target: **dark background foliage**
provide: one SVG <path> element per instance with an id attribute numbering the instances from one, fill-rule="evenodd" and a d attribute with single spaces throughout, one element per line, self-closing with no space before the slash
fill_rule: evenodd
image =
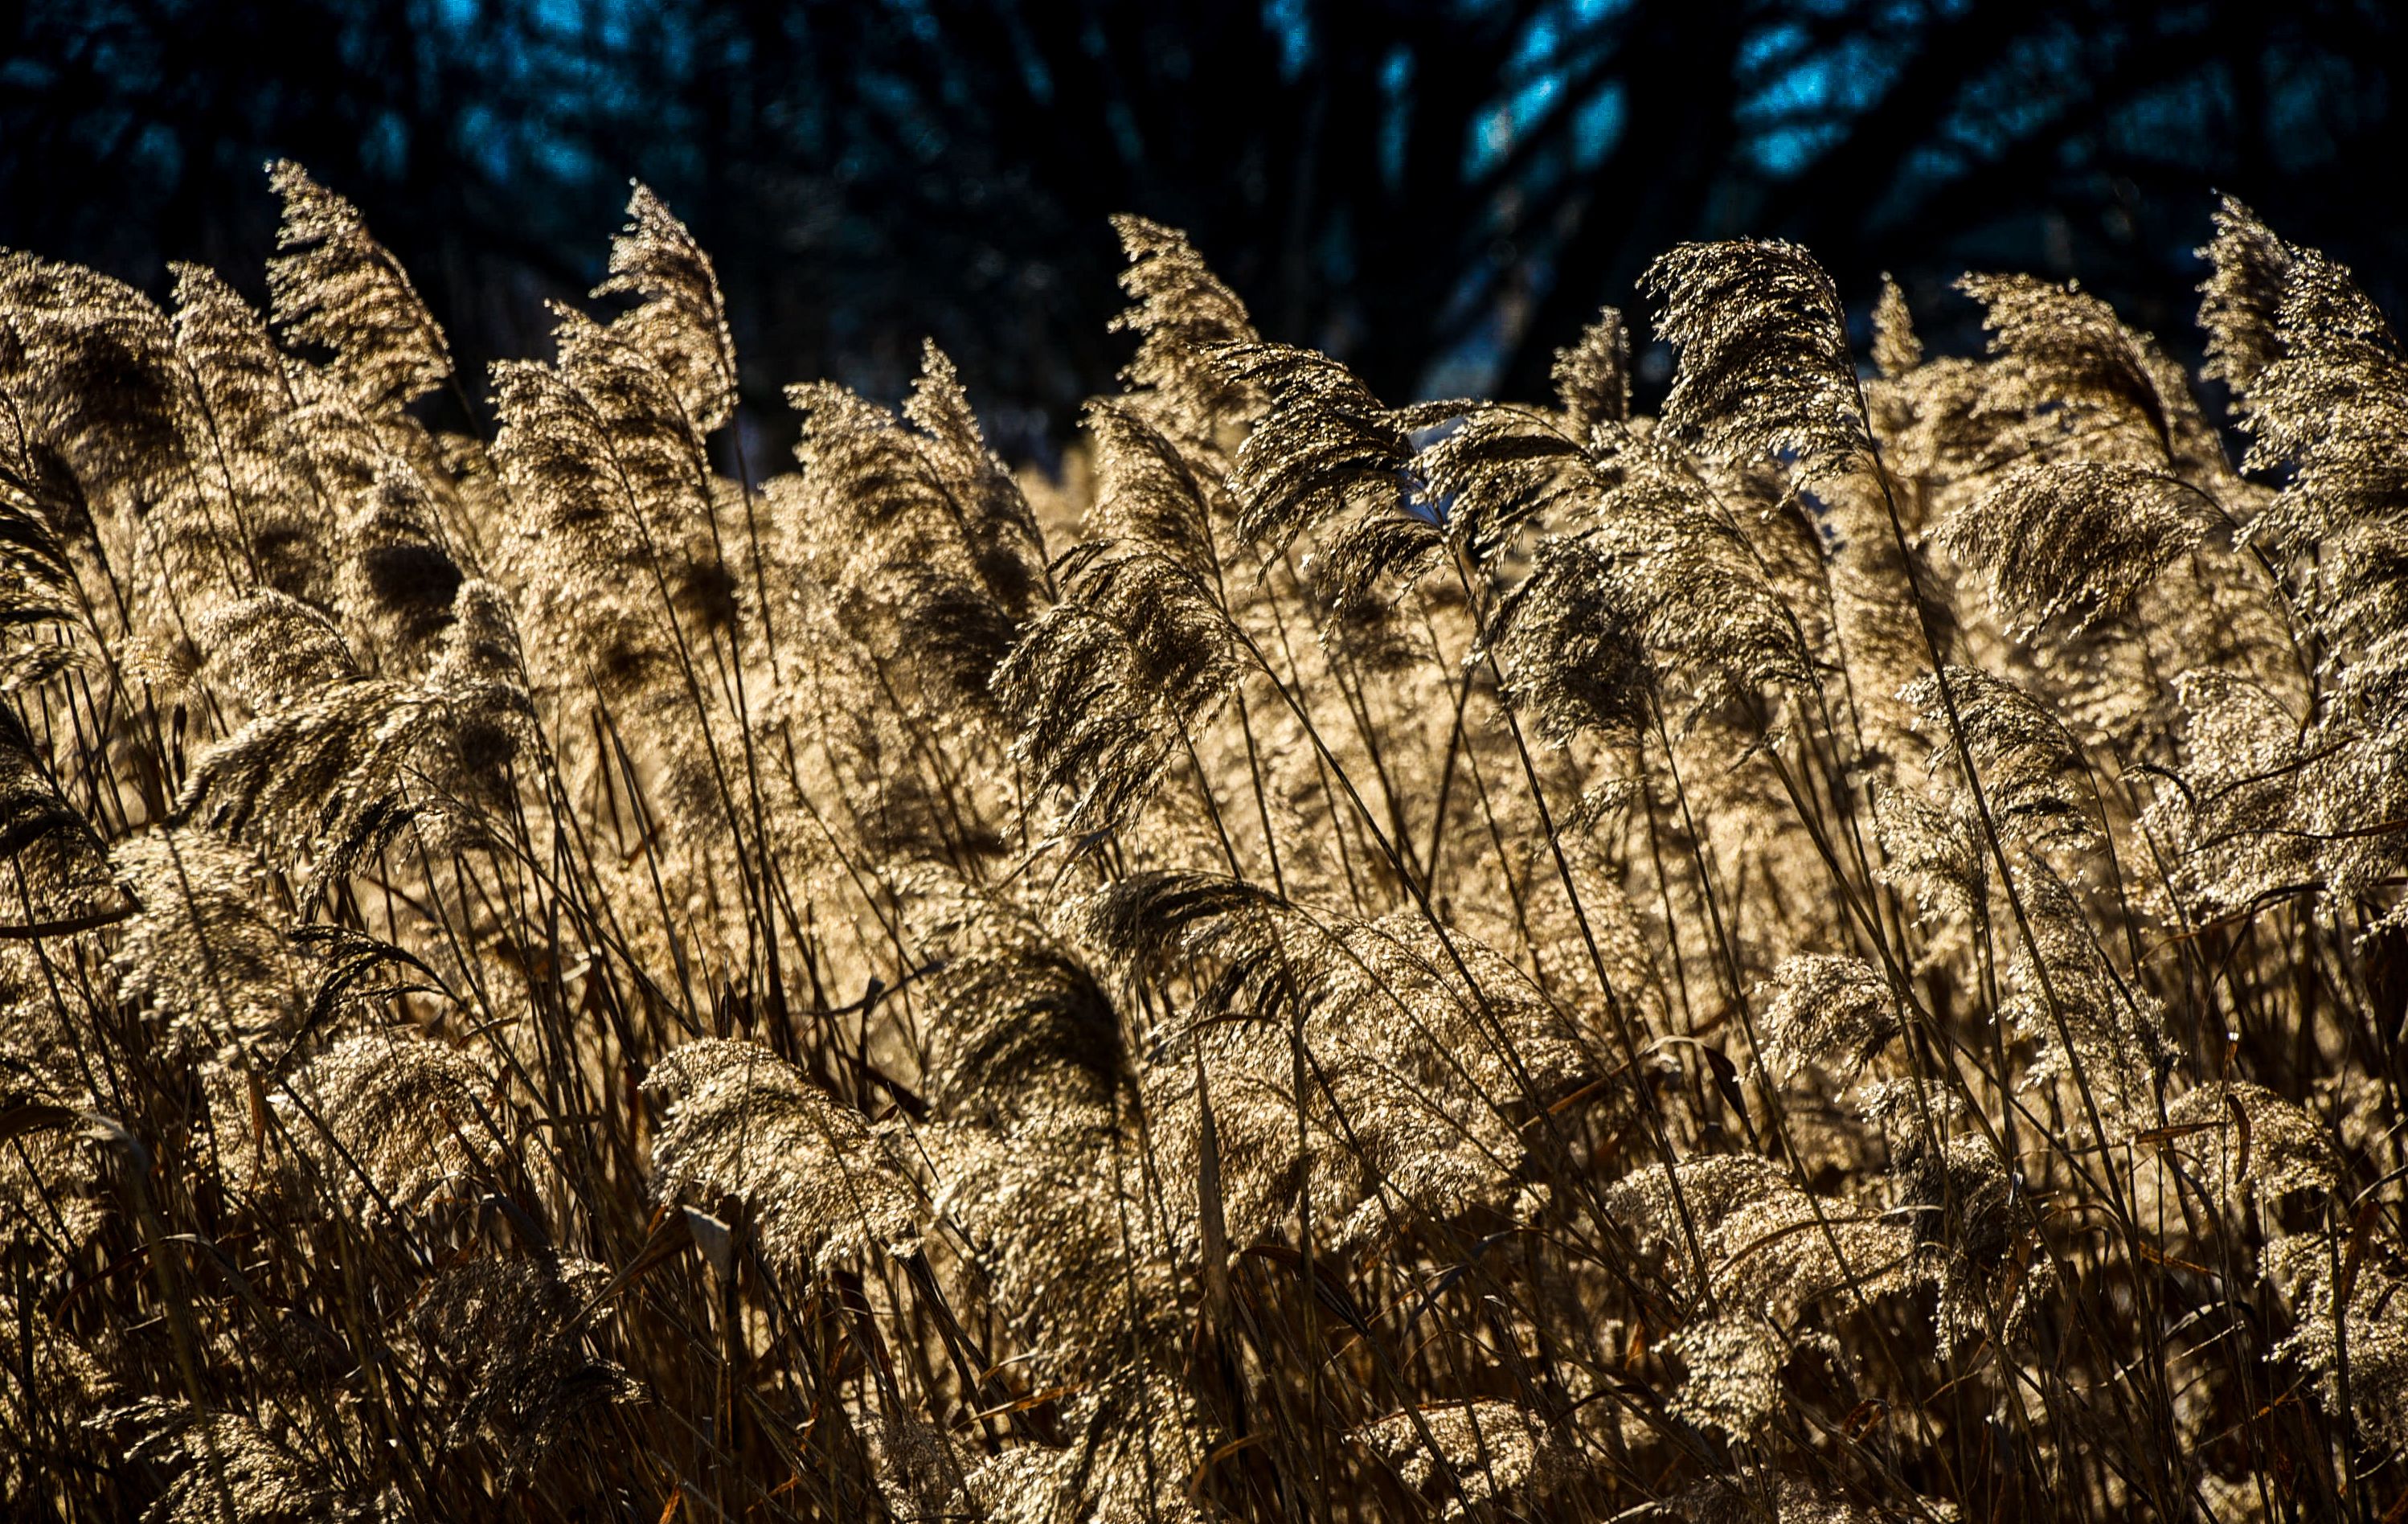
<path id="1" fill-rule="evenodd" d="M 2393 307 L 2408 224 L 2396 187 L 2408 138 L 2391 79 L 2408 21 L 2386 0 L 2206 0 L 2165 6 L 2042 0 L 11 0 L 0 9 L 0 243 L 79 260 L 159 290 L 170 258 L 257 272 L 275 223 L 261 162 L 289 154 L 358 204 L 410 266 L 467 363 L 541 348 L 541 300 L 592 285 L 631 175 L 654 185 L 718 259 L 762 420 L 784 381 L 825 376 L 896 394 L 928 334 L 953 353 L 1007 452 L 1042 450 L 1126 352 L 1104 324 L 1119 302 L 1108 213 L 1131 209 L 1185 228 L 1274 336 L 1327 348 L 1386 395 L 1541 392 L 1551 354 L 1656 253 L 1680 239 L 1752 233 L 1806 241 L 1861 308 L 1887 268 L 1944 340 L 1973 338 L 1945 283 L 1969 266 L 2077 277 L 2185 353 L 2212 188 L 2242 195 L 2286 236 L 2344 258 Z"/>

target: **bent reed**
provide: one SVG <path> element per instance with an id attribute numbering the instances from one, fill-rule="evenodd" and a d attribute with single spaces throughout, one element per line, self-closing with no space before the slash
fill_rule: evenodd
<path id="1" fill-rule="evenodd" d="M 1134 357 L 1057 482 L 1006 467 L 935 348 L 900 409 L 804 384 L 794 468 L 746 458 L 731 336 L 709 259 L 640 187 L 591 312 L 558 309 L 555 358 L 494 367 L 490 439 L 432 427 L 468 402 L 434 316 L 349 203 L 288 164 L 265 315 L 206 268 L 178 267 L 169 308 L 87 269 L 0 254 L 0 1496 L 10 1517 L 182 1521 L 524 1518 L 1136 1521 L 2397 1518 L 2408 1502 L 2408 352 L 2341 266 L 2221 205 L 2200 320 L 2247 451 L 2236 466 L 2179 367 L 2088 294 L 2017 276 L 1966 277 L 1990 337 L 1981 358 L 1927 358 L 1892 285 L 1859 359 L 1834 284 L 1800 248 L 1767 241 L 1685 245 L 1643 281 L 1679 368 L 1659 418 L 1630 411 L 1630 328 L 1611 309 L 1560 356 L 1554 405 L 1383 402 L 1337 360 L 1268 339 L 1178 232 L 1123 218 Z"/>

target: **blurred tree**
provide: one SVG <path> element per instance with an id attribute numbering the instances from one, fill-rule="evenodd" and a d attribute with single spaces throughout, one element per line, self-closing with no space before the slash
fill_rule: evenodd
<path id="1" fill-rule="evenodd" d="M 1755 233 L 1805 240 L 1860 300 L 1890 267 L 1928 310 L 1962 267 L 2005 264 L 2080 277 L 2154 327 L 2183 330 L 2211 186 L 2242 194 L 2286 234 L 2351 259 L 2389 300 L 2408 221 L 2386 194 L 2404 136 L 2390 93 L 2404 23 L 2384 0 L 2196 0 L 2176 7 L 2084 0 L 7 0 L 0 6 L 0 242 L 86 260 L 155 286 L 164 257 L 256 265 L 273 223 L 257 165 L 288 153 L 353 197 L 420 274 L 470 359 L 531 347 L 539 297 L 589 284 L 628 174 L 653 183 L 721 261 L 757 401 L 784 381 L 825 373 L 891 394 L 933 333 L 1022 449 L 1036 446 L 1117 363 L 1109 212 L 1132 209 L 1186 228 L 1274 333 L 1346 355 L 1384 394 L 1542 389 L 1549 357 L 1655 253 L 1682 238 Z"/>

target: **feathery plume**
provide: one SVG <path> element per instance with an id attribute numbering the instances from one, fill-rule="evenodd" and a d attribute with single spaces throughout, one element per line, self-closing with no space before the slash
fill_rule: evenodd
<path id="1" fill-rule="evenodd" d="M 2211 275 L 2200 286 L 2199 323 L 2207 335 L 2205 378 L 2224 382 L 2244 405 L 2259 374 L 2284 352 L 2278 330 L 2279 315 L 2295 261 L 2295 252 L 2260 222 L 2245 205 L 2229 194 L 2221 196 L 2213 217 L 2214 234 L 2209 244 L 2194 252 L 2211 265 Z"/>
<path id="2" fill-rule="evenodd" d="M 353 1215 L 364 1218 L 392 1211 L 407 1215 L 420 1211 L 438 1190 L 493 1169 L 515 1141 L 496 1135 L 495 1076 L 476 1059 L 446 1044 L 389 1030 L 366 1031 L 343 1040 L 295 1070 L 273 1098 L 307 1173 Z"/>
<path id="3" fill-rule="evenodd" d="M 328 1484 L 322 1472 L 249 1418 L 235 1413 L 197 1413 L 186 1402 L 153 1399 L 132 1404 L 118 1416 L 136 1427 L 140 1434 L 126 1451 L 130 1459 L 165 1464 L 174 1472 L 168 1486 L 143 1516 L 144 1524 L 368 1524 L 388 1516 L 373 1502 L 364 1505 L 348 1502 Z"/>
<path id="4" fill-rule="evenodd" d="M 283 252 L 267 267 L 274 323 L 294 342 L 328 351 L 330 373 L 370 411 L 395 409 L 435 389 L 452 376 L 452 361 L 444 337 L 397 260 L 371 236 L 353 204 L 319 184 L 297 164 L 280 160 L 268 165 L 271 183 L 284 204 L 277 244 Z"/>
<path id="5" fill-rule="evenodd" d="M 532 710 L 507 611 L 490 585 L 471 582 L 455 594 L 456 616 L 426 676 L 408 684 L 334 670 L 324 684 L 296 693 L 208 750 L 194 766 L 178 806 L 178 817 L 236 838 L 279 844 L 288 867 L 306 855 L 311 860 L 301 900 L 308 905 L 349 875 L 362 860 L 410 830 L 447 848 L 480 839 L 476 805 L 492 798 Z"/>
<path id="6" fill-rule="evenodd" d="M 1268 399 L 1238 453 L 1229 484 L 1239 505 L 1238 527 L 1248 539 L 1282 552 L 1306 534 L 1313 537 L 1315 578 L 1339 606 L 1375 603 L 1379 585 L 1392 578 L 1408 582 L 1440 552 L 1442 538 L 1434 514 L 1410 504 L 1411 432 L 1454 416 L 1460 405 L 1437 402 L 1405 410 L 1387 410 L 1343 365 L 1312 352 L 1277 344 L 1254 344 L 1218 351 L 1217 361 L 1230 381 L 1259 389 Z"/>
<path id="7" fill-rule="evenodd" d="M 69 543 L 84 512 L 77 488 L 57 456 L 24 429 L 22 413 L 0 409 L 0 692 L 16 692 L 89 661 L 95 642 Z"/>
<path id="8" fill-rule="evenodd" d="M 1922 366 L 1925 351 L 1914 330 L 1912 314 L 1901 288 L 1894 279 L 1885 274 L 1872 316 L 1873 334 L 1870 356 L 1882 378 L 1896 382 Z"/>
<path id="9" fill-rule="evenodd" d="M 26 482 L 41 495 L 58 529 L 72 534 L 91 523 L 138 545 L 147 540 L 171 578 L 224 575 L 229 568 L 208 558 L 222 552 L 227 525 L 213 522 L 197 496 L 193 432 L 195 403 L 169 322 L 149 299 L 127 285 L 87 269 L 0 251 L 0 395 L 6 395 Z"/>
<path id="10" fill-rule="evenodd" d="M 1766 692 L 1812 692 L 1814 668 L 1794 611 L 1767 579 L 1764 565 L 1740 528 L 1720 510 L 1705 482 L 1655 439 L 1631 437 L 1621 441 L 1604 467 L 1610 486 L 1598 508 L 1600 525 L 1590 533 L 1603 563 L 1620 585 L 1622 606 L 1632 612 L 1667 698 L 1686 700 L 1676 717 L 1688 727 L 1726 704 L 1757 702 Z"/>
<path id="11" fill-rule="evenodd" d="M 1914 1239 L 1910 1230 L 1846 1201 L 1812 1196 L 1776 1164 L 1755 1155 L 1691 1156 L 1670 1168 L 1642 1167 L 1614 1184 L 1607 1195 L 1608 1207 L 1632 1226 L 1641 1248 L 1665 1255 L 1671 1280 L 1685 1293 L 1768 1318 L 1778 1326 L 1794 1326 L 1805 1308 L 1832 1296 L 1867 1297 L 1907 1283 Z M 1688 1232 L 1693 1229 L 1701 1266 L 1690 1259 Z"/>
<path id="12" fill-rule="evenodd" d="M 337 625 L 323 611 L 280 591 L 263 588 L 232 602 L 214 605 L 203 611 L 194 625 L 195 640 L 204 655 L 206 672 L 256 712 L 284 707 L 334 683 L 359 675 L 357 665 Z"/>
<path id="13" fill-rule="evenodd" d="M 2036 1048 L 2023 1079 L 2033 1087 L 2059 1080 L 2083 1085 L 2094 1096 L 2108 1127 L 2157 1121 L 2152 1103 L 2177 1054 L 2167 1029 L 2164 1003 L 2114 967 L 2071 889 L 2037 855 L 2027 852 L 2015 876 L 2025 902 L 2028 944 L 2017 953 L 2010 972 L 2018 992 L 2000 1003 L 2000 1017 Z"/>
<path id="14" fill-rule="evenodd" d="M 1530 573 L 1498 604 L 1485 642 L 1498 661 L 1508 699 L 1529 710 L 1536 735 L 1552 745 L 1566 745 L 1576 736 L 1593 733 L 1612 742 L 1633 741 L 1645 731 L 1650 716 L 1650 669 L 1635 625 L 1623 601 L 1627 593 L 1597 546 L 1582 537 L 1551 537 L 1539 546 Z"/>
<path id="15" fill-rule="evenodd" d="M 626 226 L 611 244 L 608 279 L 590 294 L 596 298 L 622 294 L 638 298 L 638 305 L 610 323 L 614 336 L 637 348 L 668 380 L 696 434 L 712 433 L 733 416 L 738 384 L 734 346 L 713 266 L 688 231 L 650 189 L 638 182 L 629 196 Z"/>
<path id="16" fill-rule="evenodd" d="M 1089 1115 L 1109 1108 L 1126 1074 L 1120 1017 L 1108 992 L 1077 957 L 1037 925 L 971 892 L 955 899 L 925 927 L 932 942 L 951 949 L 946 963 L 934 974 L 925 1064 L 933 1100 L 950 1114 L 1015 1124 L 1053 1115 Z"/>
<path id="17" fill-rule="evenodd" d="M 1777 1078 L 1786 1081 L 1804 1070 L 1830 1068 L 1842 1079 L 1852 1074 L 1900 1031 L 1895 999 L 1881 974 L 1858 957 L 1837 955 L 1802 955 L 1784 958 L 1770 984 L 1758 986 L 1758 997 L 1769 995 L 1760 1016 L 1765 1034 L 1765 1061 Z"/>
<path id="18" fill-rule="evenodd" d="M 2136 424 L 2145 430 L 2146 446 L 2160 461 L 2173 448 L 2174 435 L 2167 401 L 2158 392 L 2144 347 L 2102 301 L 2077 289 L 2024 276 L 1967 275 L 1957 288 L 1983 305 L 1991 360 L 1983 372 L 1980 411 L 2030 422 L 2055 439 Z M 2107 448 L 2106 437 L 2090 438 L 2092 448 Z"/>
<path id="19" fill-rule="evenodd" d="M 1584 329 L 1577 344 L 1557 351 L 1551 374 L 1559 407 L 1582 437 L 1602 424 L 1626 423 L 1629 414 L 1629 336 L 1622 313 L 1609 306 Z"/>
<path id="20" fill-rule="evenodd" d="M 1541 1502 L 1550 1493 L 1586 1471 L 1579 1452 L 1529 1411 L 1512 1403 L 1487 1399 L 1469 1402 L 1426 1405 L 1414 1414 L 1396 1413 L 1357 1429 L 1352 1437 L 1377 1456 L 1408 1487 L 1430 1501 L 1442 1502 L 1444 1519 L 1463 1519 L 1483 1507 Z"/>
<path id="21" fill-rule="evenodd" d="M 223 489 L 227 520 L 250 567 L 266 586 L 303 597 L 323 597 L 326 579 L 324 528 L 314 521 L 316 488 L 297 456 L 292 416 L 296 399 L 288 359 L 277 347 L 262 317 L 218 276 L 202 266 L 176 264 L 174 329 L 176 349 L 191 377 L 205 425 L 195 455 L 199 478 Z"/>
<path id="22" fill-rule="evenodd" d="M 172 825 L 128 839 L 114 848 L 114 861 L 141 908 L 127 925 L 115 955 L 119 999 L 130 1007 L 149 1009 L 173 1040 L 211 1056 L 263 1052 L 272 1039 L 287 1037 L 305 1007 L 303 972 L 280 919 L 268 913 L 267 868 L 251 853 L 206 832 Z"/>
<path id="23" fill-rule="evenodd" d="M 1673 1413 L 1693 1425 L 1719 1431 L 1736 1442 L 1756 1437 L 1782 1405 L 1780 1372 L 1790 1357 L 1789 1341 L 1758 1318 L 1743 1315 L 1705 1319 L 1675 1330 L 1665 1342 L 1664 1348 L 1682 1361 L 1687 1373 L 1669 1405 Z"/>
<path id="24" fill-rule="evenodd" d="M 1111 220 L 1128 262 L 1120 283 L 1136 305 L 1114 319 L 1112 329 L 1140 334 L 1139 352 L 1122 373 L 1123 381 L 1151 402 L 1158 426 L 1183 442 L 1211 446 L 1222 430 L 1235 426 L 1253 411 L 1258 395 L 1241 380 L 1233 378 L 1212 358 L 1227 347 L 1255 344 L 1259 339 L 1242 302 L 1206 266 L 1182 234 L 1140 217 L 1123 214 Z"/>
<path id="25" fill-rule="evenodd" d="M 2252 540 L 2288 554 L 2324 539 L 2346 543 L 2354 526 L 2389 523 L 2393 506 L 2408 488 L 2408 475 L 2387 445 L 2408 414 L 2408 363 L 2389 327 L 2344 266 L 2320 254 L 2295 250 L 2282 269 L 2270 356 L 2253 374 L 2243 399 L 2243 425 L 2253 437 L 2243 467 L 2263 473 L 2291 467 L 2290 480 L 2247 532 Z"/>
<path id="26" fill-rule="evenodd" d="M 547 1254 L 479 1258 L 439 1269 L 428 1281 L 409 1313 L 409 1324 L 426 1352 L 431 1394 L 451 1415 L 447 1438 L 455 1446 L 479 1434 L 496 1446 L 509 1474 L 523 1474 L 566 1439 L 598 1407 L 635 1397 L 637 1389 L 620 1366 L 589 1355 L 579 1324 L 586 1302 L 610 1280 L 607 1269 L 587 1259 Z"/>
<path id="27" fill-rule="evenodd" d="M 2169 1104 L 2167 1121 L 2174 1128 L 2205 1127 L 2208 1135 L 2191 1143 L 2188 1152 L 2201 1165 L 2209 1190 L 2219 1199 L 2243 1186 L 2266 1208 L 2292 1192 L 2331 1192 L 2340 1183 L 2340 1157 L 2327 1130 L 2300 1107 L 2262 1085 L 2243 1081 L 2220 1081 L 2199 1086 Z"/>
<path id="28" fill-rule="evenodd" d="M 307 547 L 332 563 L 324 591 L 309 590 L 308 598 L 337 610 L 369 650 L 414 659 L 445 625 L 464 572 L 452 552 L 440 507 L 438 469 L 418 457 L 424 445 L 409 426 L 370 415 L 323 380 L 304 372 L 295 381 L 299 403 L 286 420 L 321 516 L 331 512 L 332 525 L 314 525 Z"/>
<path id="29" fill-rule="evenodd" d="M 2320 1233 L 2304 1233 L 2277 1239 L 2263 1252 L 2264 1273 L 2288 1304 L 2297 1324 L 2271 1353 L 2309 1372 L 2326 1409 L 2351 1420 L 2374 1442 L 2394 1447 L 2408 1444 L 2408 1327 L 2399 1315 L 2408 1282 Z M 2344 1361 L 2347 1386 L 2346 1407 L 2343 1399 Z"/>
<path id="30" fill-rule="evenodd" d="M 1229 620 L 1194 574 L 1164 555 L 1120 553 L 1107 542 L 1088 542 L 1054 567 L 1059 601 L 1026 625 L 1010 654 L 993 672 L 992 692 L 1016 726 L 1012 755 L 1032 769 L 1039 790 L 1064 799 L 1063 827 L 1071 830 L 1123 827 L 1155 792 L 1195 733 L 1234 689 L 1241 671 Z"/>
<path id="31" fill-rule="evenodd" d="M 996 716 L 991 680 L 1046 589 L 1043 537 L 1017 483 L 986 449 L 950 363 L 931 345 L 902 419 L 832 384 L 791 388 L 788 400 L 803 417 L 803 438 L 795 450 L 803 472 L 795 496 L 781 508 L 805 543 L 822 551 L 830 581 L 880 640 L 878 648 L 918 669 L 936 695 L 982 716 Z"/>
<path id="32" fill-rule="evenodd" d="M 2084 783 L 2087 774 L 2079 751 L 2061 721 L 2033 696 L 2007 680 L 1953 664 L 1943 670 L 1956 714 L 1956 726 L 1950 726 L 1938 677 L 1927 672 L 1901 690 L 1900 697 L 1919 713 L 1919 726 L 1932 739 L 1931 773 L 1937 780 L 1956 766 L 1961 739 L 1965 763 L 1976 772 L 1994 818 L 2036 844 L 2077 846 L 2094 835 Z"/>
<path id="33" fill-rule="evenodd" d="M 1668 437 L 1722 462 L 1793 457 L 1807 477 L 1842 473 L 1870 448 L 1838 293 L 1828 274 L 1799 246 L 1782 241 L 1741 240 L 1685 244 L 1658 258 L 1641 277 L 1641 288 L 1661 303 L 1656 332 L 1679 352 L 1679 367 L 1662 413 Z"/>
<path id="34" fill-rule="evenodd" d="M 1934 539 L 1958 561 L 1983 574 L 1994 607 L 2011 628 L 2028 632 L 2066 617 L 2076 634 L 2100 619 L 2121 614 L 2159 573 L 2201 541 L 2207 532 L 2194 493 L 2177 479 L 2128 462 L 2036 461 L 2014 467 L 1939 525 Z"/>
<path id="35" fill-rule="evenodd" d="M 663 1121 L 653 1145 L 654 1190 L 665 1201 L 697 1200 L 707 1208 L 732 1195 L 748 1208 L 771 1263 L 798 1277 L 878 1252 L 905 1256 L 916 1251 L 918 1206 L 863 1119 L 767 1049 L 749 1042 L 704 1039 L 675 1049 L 654 1065 L 643 1087 L 662 1106 Z"/>
<path id="36" fill-rule="evenodd" d="M 1471 409 L 1454 427 L 1422 450 L 1413 461 L 1431 510 L 1441 518 L 1448 541 L 1463 546 L 1476 563 L 1490 567 L 1500 560 L 1525 525 L 1568 527 L 1592 515 L 1605 488 L 1579 436 L 1566 433 L 1558 421 L 1531 409 L 1488 403 Z M 1586 431 L 1595 450 L 1610 451 L 1614 428 L 1601 424 Z"/>
<path id="37" fill-rule="evenodd" d="M 1095 490 L 1091 529 L 1108 540 L 1127 540 L 1158 553 L 1201 578 L 1217 575 L 1216 499 L 1225 496 L 1224 484 L 1200 478 L 1176 443 L 1124 401 L 1095 399 L 1082 415 L 1094 446 Z"/>

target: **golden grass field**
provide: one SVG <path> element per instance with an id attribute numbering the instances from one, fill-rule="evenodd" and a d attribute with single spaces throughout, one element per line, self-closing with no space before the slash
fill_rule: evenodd
<path id="1" fill-rule="evenodd" d="M 2342 267 L 2221 205 L 2201 309 L 2213 414 L 2167 353 L 2084 292 L 2014 276 L 1968 276 L 1987 352 L 1927 358 L 1895 286 L 1857 343 L 1831 280 L 1789 244 L 1684 245 L 1651 269 L 1641 297 L 1678 366 L 1657 418 L 1629 410 L 1629 327 L 1611 309 L 1562 352 L 1552 403 L 1382 403 L 1336 360 L 1268 340 L 1179 233 L 1123 219 L 1133 357 L 1056 480 L 997 460 L 942 353 L 896 410 L 827 383 L 794 386 L 795 459 L 749 458 L 719 285 L 681 223 L 639 188 L 592 310 L 558 310 L 555 356 L 456 376 L 437 321 L 350 204 L 288 164 L 268 312 L 192 266 L 165 307 L 90 270 L 0 253 L 0 1514 L 83 1520 L 1530 1520 L 2381 1519 L 2408 1510 L 2408 352 Z"/>

